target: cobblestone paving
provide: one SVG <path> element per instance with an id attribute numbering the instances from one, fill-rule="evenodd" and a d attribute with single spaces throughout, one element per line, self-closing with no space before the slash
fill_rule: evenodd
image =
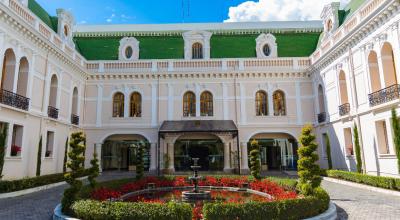
<path id="1" fill-rule="evenodd" d="M 338 208 L 338 219 L 365 220 L 396 220 L 400 219 L 400 197 L 366 190 L 325 181 L 323 181 L 322 184 L 323 188 L 328 191 L 332 200 Z"/>
<path id="2" fill-rule="evenodd" d="M 48 220 L 52 219 L 52 214 L 53 210 L 57 204 L 59 204 L 64 190 L 68 185 L 62 185 L 54 188 L 14 198 L 0 199 L 0 220 Z M 122 173 L 106 173 L 99 177 L 99 181 L 103 181 L 122 178 L 133 175 L 126 172 Z"/>

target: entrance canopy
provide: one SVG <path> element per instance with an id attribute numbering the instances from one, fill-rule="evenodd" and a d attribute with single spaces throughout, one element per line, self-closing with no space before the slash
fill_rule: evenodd
<path id="1" fill-rule="evenodd" d="M 162 136 L 168 133 L 187 133 L 208 132 L 225 132 L 232 133 L 236 137 L 238 133 L 238 128 L 232 120 L 184 120 L 182 121 L 164 121 L 160 128 L 159 132 L 160 136 Z"/>

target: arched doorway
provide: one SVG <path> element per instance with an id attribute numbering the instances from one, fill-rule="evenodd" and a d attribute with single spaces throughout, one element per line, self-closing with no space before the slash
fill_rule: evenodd
<path id="1" fill-rule="evenodd" d="M 102 160 L 102 170 L 126 170 L 135 171 L 137 163 L 137 155 L 139 147 L 144 147 L 145 149 L 143 158 L 144 162 L 144 170 L 148 171 L 150 167 L 150 143 L 146 138 L 141 135 L 135 134 L 115 134 L 117 135 L 112 135 L 106 138 L 102 146 L 102 150 L 101 154 Z"/>
<path id="2" fill-rule="evenodd" d="M 260 153 L 261 165 L 262 171 L 275 170 L 297 170 L 297 164 L 298 156 L 297 154 L 298 144 L 295 138 L 289 134 L 283 133 L 258 133 L 250 138 L 248 145 L 248 153 L 252 150 L 251 141 L 256 140 L 260 146 Z"/>
<path id="3" fill-rule="evenodd" d="M 224 147 L 223 143 L 217 136 L 210 134 L 185 134 L 177 139 L 174 145 L 174 163 L 176 171 L 189 171 L 192 169 L 190 167 L 193 163 L 192 158 L 199 158 L 198 164 L 201 166 L 201 171 L 223 171 L 224 167 Z"/>

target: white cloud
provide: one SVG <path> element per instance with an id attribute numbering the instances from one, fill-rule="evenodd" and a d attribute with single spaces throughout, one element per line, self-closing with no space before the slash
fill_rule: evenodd
<path id="1" fill-rule="evenodd" d="M 228 19 L 223 22 L 234 22 L 257 21 L 272 21 L 295 20 L 313 20 L 320 19 L 320 15 L 324 6 L 332 2 L 332 0 L 259 0 L 258 2 L 252 1 L 247 1 L 242 3 L 237 6 L 231 7 L 229 9 Z M 350 0 L 340 0 L 342 6 L 346 5 Z"/>

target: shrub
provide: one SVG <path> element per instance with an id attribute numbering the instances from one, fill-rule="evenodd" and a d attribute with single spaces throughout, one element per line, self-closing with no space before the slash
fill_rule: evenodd
<path id="1" fill-rule="evenodd" d="M 357 171 L 358 173 L 362 173 L 362 166 L 361 153 L 361 149 L 359 141 L 358 129 L 356 124 L 355 124 L 353 129 L 354 137 L 356 159 Z"/>
<path id="2" fill-rule="evenodd" d="M 397 116 L 396 110 L 393 107 L 392 112 L 392 118 L 393 136 L 395 148 L 397 158 L 398 166 L 398 170 L 400 174 L 400 124 L 399 120 Z"/>
<path id="3" fill-rule="evenodd" d="M 260 162 L 260 156 L 259 147 L 260 149 L 258 142 L 255 140 L 254 139 L 251 143 L 250 160 L 250 167 L 251 175 L 256 179 L 261 179 L 260 173 L 261 169 Z"/>
<path id="4" fill-rule="evenodd" d="M 118 202 L 102 202 L 90 200 L 83 200 L 73 203 L 72 209 L 76 215 L 77 218 L 88 220 L 100 220 L 123 219 L 148 220 L 192 220 L 192 207 L 186 203 L 175 203 L 171 202 L 166 204 L 152 203 L 140 203 Z"/>
<path id="5" fill-rule="evenodd" d="M 4 164 L 5 150 L 6 143 L 8 130 L 8 124 L 2 124 L 4 125 L 0 126 L 2 128 L 0 132 L 0 180 L 2 177 L 2 173 Z"/>
<path id="6" fill-rule="evenodd" d="M 327 172 L 327 176 L 330 177 L 341 179 L 373 186 L 383 188 L 396 190 L 400 191 L 400 179 L 398 178 L 385 177 L 379 176 L 375 176 L 363 174 L 352 172 L 336 170 L 328 170 Z"/>
<path id="7" fill-rule="evenodd" d="M 301 147 L 299 148 L 298 153 L 300 158 L 298 162 L 298 169 L 299 181 L 298 188 L 301 193 L 305 195 L 309 195 L 313 193 L 313 189 L 319 187 L 321 182 L 320 172 L 320 168 L 316 163 L 318 160 L 318 154 L 315 152 L 318 146 L 315 142 L 315 136 L 312 132 L 312 125 L 306 125 L 302 130 L 302 134 L 300 138 Z"/>
<path id="8" fill-rule="evenodd" d="M 62 211 L 66 214 L 71 214 L 71 207 L 74 202 L 78 199 L 78 194 L 82 186 L 82 181 L 76 179 L 82 173 L 83 169 L 83 165 L 85 158 L 83 154 L 85 150 L 85 137 L 83 132 L 76 132 L 71 135 L 70 147 L 70 151 L 68 155 L 70 159 L 67 164 L 67 166 L 71 171 L 65 174 L 64 176 L 67 183 L 70 184 L 70 188 L 67 188 L 64 192 L 62 200 Z"/>
<path id="9" fill-rule="evenodd" d="M 22 190 L 41 186 L 60 182 L 64 181 L 64 173 L 59 173 L 57 174 L 52 174 L 29 178 L 24 178 L 19 180 L 5 181 L 6 180 L 0 181 L 0 193 L 6 193 L 18 191 Z M 89 172 L 86 169 L 79 177 L 87 176 Z"/>
<path id="10" fill-rule="evenodd" d="M 96 150 L 94 150 L 93 154 L 93 158 L 90 162 L 91 164 L 90 173 L 88 177 L 89 182 L 92 189 L 94 189 L 97 185 L 96 177 L 100 176 L 99 175 L 99 166 L 97 156 Z"/>
<path id="11" fill-rule="evenodd" d="M 315 216 L 327 210 L 329 206 L 329 196 L 322 188 L 316 188 L 313 195 L 297 199 L 282 200 L 271 202 L 254 202 L 239 204 L 241 203 L 206 203 L 203 208 L 203 213 L 204 219 L 211 220 L 220 220 L 243 219 L 261 220 L 268 219 L 302 219 Z"/>
<path id="12" fill-rule="evenodd" d="M 40 176 L 41 172 L 41 166 L 42 150 L 42 136 L 40 136 L 38 147 L 37 158 L 36 172 L 36 176 Z"/>
<path id="13" fill-rule="evenodd" d="M 63 172 L 65 173 L 67 170 L 67 166 L 68 154 L 67 156 L 68 152 L 68 140 L 69 138 L 67 137 L 65 145 L 64 153 L 63 166 Z"/>

